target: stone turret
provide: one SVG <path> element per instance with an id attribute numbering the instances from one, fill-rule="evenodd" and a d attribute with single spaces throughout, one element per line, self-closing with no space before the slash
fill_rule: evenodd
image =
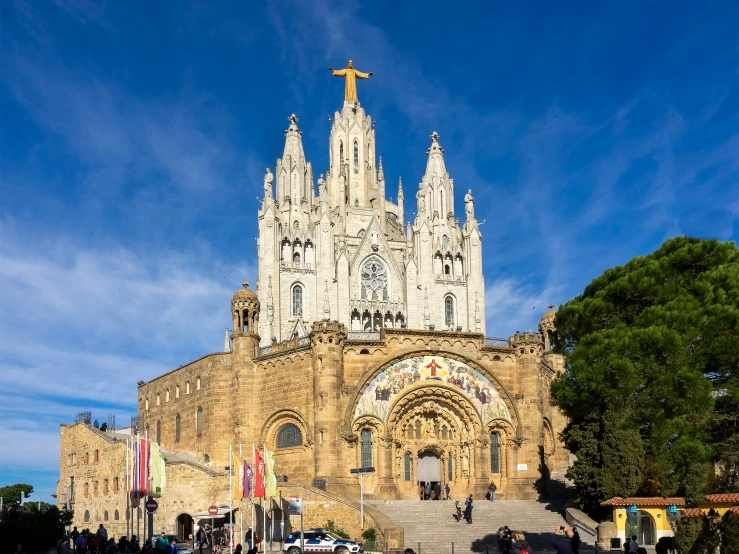
<path id="1" fill-rule="evenodd" d="M 339 462 L 340 457 L 342 412 L 340 397 L 343 384 L 343 345 L 347 335 L 346 326 L 336 321 L 321 320 L 313 323 L 310 337 L 312 346 L 313 368 L 314 419 L 316 452 L 315 461 L 315 477 L 320 478 L 327 478 L 335 474 L 335 467 Z"/>
<path id="2" fill-rule="evenodd" d="M 248 288 L 249 283 L 244 279 L 241 289 L 237 290 L 232 299 L 231 304 L 231 308 L 234 332 L 233 333 L 233 352 L 244 352 L 252 356 L 256 355 L 260 338 L 258 333 L 259 327 L 259 319 L 260 303 L 256 293 Z"/>

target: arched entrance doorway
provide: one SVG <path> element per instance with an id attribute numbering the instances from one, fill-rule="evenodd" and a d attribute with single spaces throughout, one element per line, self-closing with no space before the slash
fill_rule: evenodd
<path id="1" fill-rule="evenodd" d="M 651 546 L 655 545 L 655 525 L 652 516 L 646 511 L 639 510 L 636 514 L 630 514 L 627 516 L 626 529 L 626 535 L 630 537 L 636 535 L 638 544 L 644 546 Z"/>
<path id="2" fill-rule="evenodd" d="M 180 514 L 176 520 L 176 533 L 182 540 L 187 541 L 192 541 L 194 532 L 194 526 L 193 518 L 188 514 Z"/>
<path id="3" fill-rule="evenodd" d="M 396 471 L 395 482 L 401 498 L 411 499 L 420 498 L 420 486 L 431 485 L 432 496 L 439 497 L 448 482 L 457 493 L 474 492 L 478 485 L 474 469 L 483 467 L 484 463 L 480 457 L 482 424 L 477 412 L 465 396 L 443 383 L 428 384 L 422 383 L 411 388 L 397 399 L 388 416 L 388 429 L 392 437 L 397 469 L 410 459 L 411 473 Z"/>
<path id="4" fill-rule="evenodd" d="M 433 451 L 426 451 L 418 454 L 417 465 L 417 478 L 419 487 L 424 487 L 426 499 L 430 498 L 439 499 L 442 483 L 441 457 Z"/>

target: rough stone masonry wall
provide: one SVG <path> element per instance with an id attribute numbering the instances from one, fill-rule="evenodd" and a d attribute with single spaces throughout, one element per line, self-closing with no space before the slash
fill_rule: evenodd
<path id="1" fill-rule="evenodd" d="M 59 506 L 64 506 L 66 499 L 66 487 L 74 477 L 74 489 L 72 499 L 72 507 L 74 511 L 73 525 L 80 530 L 87 528 L 95 531 L 102 522 L 111 537 L 118 537 L 126 533 L 126 500 L 125 487 L 126 481 L 125 442 L 114 441 L 112 436 L 102 432 L 88 424 L 60 425 L 60 479 L 58 483 L 57 500 Z"/>

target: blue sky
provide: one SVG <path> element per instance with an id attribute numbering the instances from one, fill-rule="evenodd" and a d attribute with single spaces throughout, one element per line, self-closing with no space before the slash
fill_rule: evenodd
<path id="1" fill-rule="evenodd" d="M 33 484 L 44 501 L 54 490 L 59 464 L 58 425 L 87 408 L 102 420 L 115 412 L 119 425 L 135 412 L 136 384 L 221 347 L 232 293 L 244 277 L 255 279 L 256 213 L 264 169 L 281 155 L 288 114 L 297 113 L 307 155 L 316 175 L 327 170 L 328 115 L 341 106 L 344 84 L 327 73 L 352 58 L 359 69 L 376 73 L 372 80 L 359 82 L 359 100 L 377 122 L 377 144 L 394 199 L 399 175 L 412 191 L 423 175 L 430 132 L 439 132 L 461 212 L 461 192 L 472 187 L 484 238 L 488 334 L 500 337 L 535 327 L 549 300 L 557 305 L 573 297 L 605 269 L 656 249 L 665 239 L 681 234 L 739 241 L 739 4 L 735 2 L 371 2 L 154 2 L 10 1 L 1 3 L 0 134 L 0 405 L 0 485 L 21 481 Z"/>

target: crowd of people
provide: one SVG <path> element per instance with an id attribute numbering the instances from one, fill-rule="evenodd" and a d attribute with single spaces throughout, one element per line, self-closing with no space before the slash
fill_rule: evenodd
<path id="1" fill-rule="evenodd" d="M 70 535 L 75 554 L 106 554 L 129 553 L 142 553 L 137 536 L 132 536 L 130 540 L 125 536 L 122 536 L 116 541 L 114 537 L 108 537 L 108 531 L 102 523 L 94 533 L 89 529 L 78 530 L 75 526 Z"/>

